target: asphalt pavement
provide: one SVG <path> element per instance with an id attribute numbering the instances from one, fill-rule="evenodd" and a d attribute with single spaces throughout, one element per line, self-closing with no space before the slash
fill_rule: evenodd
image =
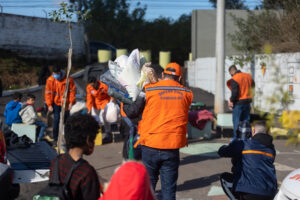
<path id="1" fill-rule="evenodd" d="M 224 172 L 230 172 L 231 166 L 230 159 L 217 157 L 217 151 L 220 146 L 229 142 L 230 138 L 218 138 L 218 139 L 194 141 L 181 150 L 181 162 L 179 170 L 179 174 L 177 192 L 177 200 L 214 200 L 227 199 L 221 188 L 219 178 L 220 174 Z M 123 142 L 118 142 L 95 147 L 94 153 L 90 156 L 84 158 L 93 165 L 96 170 L 102 183 L 109 180 L 117 167 L 122 163 L 122 148 Z M 293 170 L 300 167 L 300 147 L 292 145 L 286 146 L 286 140 L 274 140 L 275 146 L 277 151 L 277 155 L 275 163 L 278 182 L 280 185 L 286 175 Z M 21 190 L 20 195 L 17 199 L 27 200 L 31 199 L 33 195 L 41 189 L 46 186 L 47 182 L 39 182 L 41 183 L 21 184 Z M 5 105 L 10 99 L 10 97 L 0 97 L 0 117 L 3 121 L 3 114 Z M 43 101 L 40 90 L 33 93 L 37 96 L 37 105 L 41 106 Z M 202 96 L 206 102 L 211 102 L 212 95 L 207 97 L 204 92 Z M 201 96 L 198 95 L 198 101 L 201 100 Z M 157 190 L 160 190 L 160 185 L 158 185 Z"/>

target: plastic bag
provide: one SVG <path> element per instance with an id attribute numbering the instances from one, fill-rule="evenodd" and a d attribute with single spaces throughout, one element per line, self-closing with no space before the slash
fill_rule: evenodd
<path id="1" fill-rule="evenodd" d="M 117 79 L 122 72 L 123 70 L 118 64 L 117 62 L 112 62 L 114 61 L 109 60 L 108 64 L 109 68 L 109 70 L 112 76 Z"/>
<path id="2" fill-rule="evenodd" d="M 118 80 L 114 78 L 114 77 L 111 73 L 109 69 L 108 71 L 101 75 L 100 77 L 100 81 L 104 83 L 110 87 L 114 88 L 123 95 L 128 94 L 127 90 L 121 85 L 123 84 L 120 84 Z"/>
<path id="3" fill-rule="evenodd" d="M 140 67 L 140 60 L 139 53 L 138 49 L 135 49 L 130 55 L 128 58 L 126 65 L 126 66 L 122 72 L 117 79 L 126 89 L 128 91 L 130 98 L 131 96 L 134 102 L 136 98 L 137 97 L 141 90 L 136 84 L 139 80 L 141 76 Z"/>
<path id="4" fill-rule="evenodd" d="M 104 113 L 105 120 L 109 123 L 113 123 L 117 122 L 119 117 L 120 109 L 118 105 L 111 101 L 106 105 L 106 107 Z"/>
<path id="5" fill-rule="evenodd" d="M 87 110 L 86 103 L 87 102 L 81 101 L 77 101 L 72 107 L 70 111 L 71 116 L 72 115 L 77 112 L 84 110 Z"/>
<path id="6" fill-rule="evenodd" d="M 123 71 L 124 68 L 126 68 L 127 60 L 128 60 L 128 56 L 124 55 L 122 55 L 120 56 L 115 59 L 115 61 Z"/>

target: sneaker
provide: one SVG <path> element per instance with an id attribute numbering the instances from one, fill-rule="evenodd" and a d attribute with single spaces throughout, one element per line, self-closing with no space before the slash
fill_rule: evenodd
<path id="1" fill-rule="evenodd" d="M 48 135 L 46 135 L 42 138 L 50 142 L 53 142 L 55 140 Z"/>
<path id="2" fill-rule="evenodd" d="M 113 142 L 112 141 L 112 135 L 105 135 L 105 136 L 102 140 L 102 144 L 105 144 Z"/>

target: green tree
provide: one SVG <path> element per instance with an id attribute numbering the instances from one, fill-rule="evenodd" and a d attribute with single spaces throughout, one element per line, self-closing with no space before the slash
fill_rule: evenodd
<path id="1" fill-rule="evenodd" d="M 248 8 L 245 4 L 245 0 L 225 0 L 225 9 L 248 9 Z M 217 4 L 217 0 L 209 0 L 213 5 L 214 8 L 216 8 Z"/>
<path id="2" fill-rule="evenodd" d="M 152 59 L 156 64 L 158 61 L 158 52 L 162 50 L 167 50 L 172 52 L 172 60 L 176 61 L 182 64 L 188 58 L 188 54 L 190 51 L 191 39 L 191 15 L 183 15 L 177 20 L 173 20 L 161 17 L 152 21 L 145 20 L 146 8 L 137 3 L 132 11 L 129 8 L 128 0 L 71 0 L 81 12 L 89 12 L 89 20 L 85 21 L 85 26 L 89 39 L 95 41 L 104 41 L 113 45 L 118 48 L 126 48 L 130 50 L 136 48 L 144 50 L 149 49 L 152 51 Z"/>
<path id="3" fill-rule="evenodd" d="M 285 4 L 285 9 L 277 11 L 271 10 L 265 10 L 257 14 L 251 11 L 249 11 L 248 19 L 244 19 L 233 17 L 234 21 L 238 28 L 239 29 L 232 34 L 230 36 L 232 40 L 233 47 L 239 51 L 248 54 L 263 53 L 263 47 L 268 44 L 272 46 L 273 53 L 296 52 L 300 51 L 300 4 L 296 3 L 296 2 L 292 0 L 287 4 Z"/>
<path id="4" fill-rule="evenodd" d="M 300 2 L 299 0 L 266 0 L 262 1 L 261 5 L 256 8 L 261 9 L 285 9 L 285 8 L 290 6 L 290 4 L 296 4 Z"/>

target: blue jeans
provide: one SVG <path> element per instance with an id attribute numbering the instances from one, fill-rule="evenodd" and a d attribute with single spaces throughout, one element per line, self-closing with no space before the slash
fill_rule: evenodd
<path id="1" fill-rule="evenodd" d="M 53 104 L 54 121 L 53 128 L 53 137 L 56 142 L 58 138 L 59 125 L 60 117 L 61 110 L 61 106 L 59 106 L 55 104 Z M 64 121 L 65 120 L 69 117 L 69 111 L 67 111 L 69 110 L 65 111 L 65 117 Z"/>
<path id="2" fill-rule="evenodd" d="M 38 136 L 38 140 L 41 140 L 43 138 L 43 134 L 45 130 L 47 127 L 47 126 L 44 122 L 40 121 L 36 121 L 34 124 L 38 126 L 39 127 L 40 127 L 39 135 Z"/>
<path id="3" fill-rule="evenodd" d="M 179 149 L 156 149 L 144 146 L 142 146 L 142 160 L 147 169 L 149 173 L 152 187 L 154 191 L 157 183 L 159 175 L 160 175 L 161 182 L 162 200 L 176 200 L 176 191 L 178 175 L 178 170 L 180 162 L 179 153 Z"/>
<path id="4" fill-rule="evenodd" d="M 248 104 L 244 104 L 236 105 L 234 106 L 232 115 L 233 119 L 233 126 L 234 130 L 233 139 L 236 139 L 237 133 L 238 128 L 240 121 L 246 121 L 250 122 L 250 112 L 251 106 L 250 108 L 250 103 L 246 103 Z"/>

